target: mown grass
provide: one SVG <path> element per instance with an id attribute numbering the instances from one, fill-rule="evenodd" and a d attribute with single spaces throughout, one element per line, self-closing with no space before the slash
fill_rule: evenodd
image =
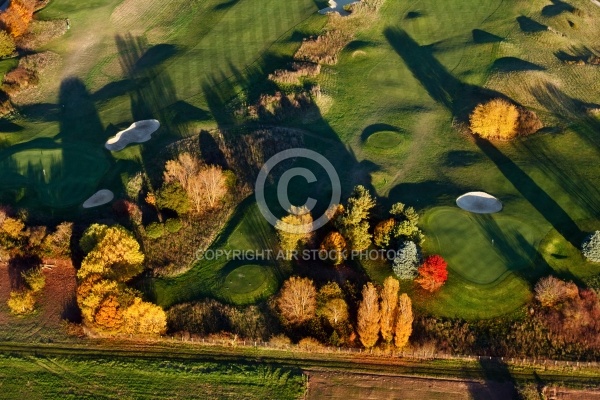
<path id="1" fill-rule="evenodd" d="M 298 399 L 304 394 L 304 379 L 300 370 L 279 368 L 267 364 L 261 365 L 232 364 L 223 362 L 170 361 L 133 359 L 120 359 L 98 358 L 94 359 L 50 358 L 31 356 L 15 356 L 1 355 L 0 360 L 3 398 L 50 399 L 128 399 L 151 398 L 256 399 Z"/>

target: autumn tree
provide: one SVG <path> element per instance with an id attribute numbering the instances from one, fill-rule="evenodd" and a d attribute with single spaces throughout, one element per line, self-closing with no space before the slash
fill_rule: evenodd
<path id="1" fill-rule="evenodd" d="M 341 298 L 335 298 L 326 302 L 320 310 L 320 314 L 324 316 L 332 326 L 337 326 L 337 325 L 347 321 L 349 315 L 348 312 L 348 306 L 345 300 Z"/>
<path id="2" fill-rule="evenodd" d="M 406 293 L 401 293 L 398 303 L 397 317 L 395 326 L 394 341 L 396 347 L 401 348 L 406 346 L 412 333 L 413 316 L 411 300 Z"/>
<path id="3" fill-rule="evenodd" d="M 115 331 L 120 329 L 123 324 L 123 308 L 119 301 L 117 294 L 110 294 L 101 301 L 94 313 L 94 321 L 96 325 L 107 330 Z"/>
<path id="4" fill-rule="evenodd" d="M 419 276 L 415 281 L 424 289 L 431 292 L 435 291 L 441 287 L 446 281 L 448 277 L 447 264 L 445 260 L 440 255 L 434 255 L 427 258 L 418 270 Z"/>
<path id="5" fill-rule="evenodd" d="M 23 233 L 24 227 L 25 229 L 25 224 L 21 220 L 14 218 L 10 217 L 6 217 L 0 227 L 0 230 L 10 238 L 15 239 L 19 238 Z"/>
<path id="6" fill-rule="evenodd" d="M 21 274 L 26 285 L 28 289 L 32 291 L 33 294 L 40 292 L 45 287 L 46 281 L 45 276 L 43 273 L 41 267 L 36 267 L 38 268 L 33 268 L 27 271 L 22 272 Z"/>
<path id="7" fill-rule="evenodd" d="M 275 226 L 279 240 L 280 247 L 286 254 L 287 258 L 291 257 L 293 251 L 297 250 L 301 246 L 305 245 L 313 238 L 313 218 L 309 211 L 306 207 L 293 207 L 288 215 L 284 216 Z"/>
<path id="8" fill-rule="evenodd" d="M 394 218 L 391 218 L 380 222 L 377 224 L 374 230 L 373 238 L 375 245 L 381 248 L 387 247 L 390 243 L 396 222 Z"/>
<path id="9" fill-rule="evenodd" d="M 7 9 L 0 14 L 0 26 L 14 37 L 21 36 L 27 29 L 29 24 L 33 17 L 34 5 L 32 1 L 28 0 L 11 0 Z"/>
<path id="10" fill-rule="evenodd" d="M 277 299 L 277 305 L 283 320 L 292 325 L 298 325 L 311 319 L 314 318 L 316 310 L 316 299 L 317 293 L 313 281 L 307 278 L 292 277 L 285 281 Z"/>
<path id="11" fill-rule="evenodd" d="M 188 197 L 185 191 L 179 182 L 165 183 L 158 192 L 156 199 L 156 204 L 159 209 L 169 209 L 175 211 L 179 216 L 187 213 L 190 211 L 191 205 Z"/>
<path id="12" fill-rule="evenodd" d="M 515 105 L 506 100 L 498 98 L 477 106 L 472 113 L 470 117 L 470 127 L 472 132 L 486 139 L 510 140 L 517 136 L 518 132 L 519 111 Z"/>
<path id="13" fill-rule="evenodd" d="M 132 234 L 122 227 L 118 226 L 109 227 L 99 226 L 95 223 L 85 232 L 81 240 L 81 248 L 88 248 L 95 242 L 95 244 L 85 257 L 82 262 L 81 268 L 78 272 L 78 278 L 84 279 L 91 274 L 98 274 L 106 278 L 124 282 L 129 280 L 142 272 L 143 268 L 144 255 L 140 250 L 139 244 Z"/>
<path id="14" fill-rule="evenodd" d="M 33 293 L 29 290 L 23 290 L 21 291 L 12 291 L 8 300 L 7 304 L 11 312 L 11 313 L 19 315 L 29 314 L 33 312 L 35 308 L 35 297 Z"/>
<path id="15" fill-rule="evenodd" d="M 71 255 L 71 239 L 73 231 L 73 223 L 67 222 L 63 222 L 57 226 L 54 232 L 46 236 L 44 240 L 44 248 L 52 255 L 58 257 L 67 257 Z"/>
<path id="16" fill-rule="evenodd" d="M 144 302 L 139 298 L 135 298 L 134 302 L 123 312 L 123 316 L 124 332 L 131 334 L 164 334 L 166 331 L 167 321 L 166 314 L 162 308 L 149 302 Z"/>
<path id="17" fill-rule="evenodd" d="M 16 46 L 13 37 L 3 30 L 0 30 L 0 57 L 5 57 L 10 55 L 14 53 L 16 49 Z"/>
<path id="18" fill-rule="evenodd" d="M 340 265 L 345 259 L 346 242 L 343 236 L 337 231 L 334 231 L 327 234 L 322 242 L 320 246 L 320 251 L 327 253 L 327 260 L 333 262 L 334 265 Z"/>
<path id="19" fill-rule="evenodd" d="M 227 193 L 227 176 L 219 166 L 209 165 L 202 165 L 199 160 L 193 157 L 188 153 L 181 153 L 176 160 L 171 160 L 166 163 L 165 168 L 164 179 L 166 183 L 177 182 L 185 191 L 193 208 L 197 213 L 215 208 L 223 199 Z"/>
<path id="20" fill-rule="evenodd" d="M 380 307 L 381 313 L 380 323 L 381 335 L 383 339 L 386 343 L 391 343 L 394 333 L 394 326 L 396 318 L 398 303 L 399 281 L 390 276 L 385 279 L 383 285 Z"/>
<path id="21" fill-rule="evenodd" d="M 416 278 L 418 274 L 418 268 L 421 262 L 421 257 L 417 245 L 411 241 L 405 241 L 400 246 L 393 261 L 392 269 L 397 277 L 404 280 L 411 280 Z"/>
<path id="22" fill-rule="evenodd" d="M 339 230 L 346 239 L 351 249 L 361 251 L 369 247 L 371 243 L 371 235 L 369 232 L 369 225 L 368 220 L 371 209 L 376 205 L 375 200 L 364 186 L 359 185 L 355 187 L 351 196 L 348 200 L 347 205 L 342 214 L 337 217 L 335 223 Z"/>
<path id="23" fill-rule="evenodd" d="M 572 282 L 566 282 L 552 276 L 548 276 L 540 279 L 536 284 L 534 290 L 536 299 L 545 307 L 552 307 L 567 300 L 571 300 L 577 296 L 579 292 L 578 287 Z"/>
<path id="24" fill-rule="evenodd" d="M 357 319 L 357 331 L 362 344 L 367 348 L 373 347 L 378 342 L 380 327 L 380 320 L 379 297 L 377 289 L 373 284 L 369 282 L 363 287 L 362 294 L 362 300 L 359 305 Z"/>

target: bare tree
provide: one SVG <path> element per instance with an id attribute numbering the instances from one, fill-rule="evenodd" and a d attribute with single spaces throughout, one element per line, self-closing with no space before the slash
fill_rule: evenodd
<path id="1" fill-rule="evenodd" d="M 317 292 L 312 280 L 307 278 L 291 277 L 284 283 L 277 300 L 277 305 L 284 320 L 293 325 L 298 325 L 311 319 L 315 316 L 316 306 L 316 298 Z"/>

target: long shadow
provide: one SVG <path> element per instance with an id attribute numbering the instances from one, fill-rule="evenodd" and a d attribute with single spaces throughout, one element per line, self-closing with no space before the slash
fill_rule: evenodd
<path id="1" fill-rule="evenodd" d="M 384 34 L 392 46 L 403 59 L 415 78 L 419 81 L 428 92 L 432 98 L 450 110 L 461 122 L 465 120 L 476 105 L 487 99 L 500 97 L 507 98 L 500 93 L 465 84 L 456 79 L 432 54 L 417 43 L 403 30 L 396 28 L 387 28 Z M 578 239 L 582 233 L 569 215 L 530 177 L 515 163 L 490 142 L 475 136 L 475 143 L 513 185 L 555 229 L 575 246 L 579 246 Z"/>
<path id="2" fill-rule="evenodd" d="M 478 137 L 475 137 L 475 142 L 480 149 L 495 163 L 497 167 L 527 201 L 567 240 L 576 247 L 578 247 L 581 234 L 579 227 L 557 202 L 549 195 L 528 175 L 513 161 L 505 155 L 493 144 Z"/>
<path id="3" fill-rule="evenodd" d="M 543 7 L 542 12 L 542 16 L 553 17 L 559 15 L 565 12 L 571 12 L 575 11 L 575 7 L 567 3 L 560 0 L 550 0 L 554 4 Z"/>
<path id="4" fill-rule="evenodd" d="M 523 398 L 517 389 L 517 383 L 510 371 L 507 364 L 496 358 L 490 358 L 482 357 L 479 362 L 485 382 L 483 388 L 481 384 L 475 384 L 469 385 L 469 391 L 473 399 L 479 400 L 488 399 L 510 399 L 521 400 Z"/>

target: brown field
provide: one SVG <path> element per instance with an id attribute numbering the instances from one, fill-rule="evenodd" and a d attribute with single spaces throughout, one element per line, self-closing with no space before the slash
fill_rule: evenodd
<path id="1" fill-rule="evenodd" d="M 442 399 L 446 400 L 479 399 L 497 400 L 513 398 L 515 394 L 513 386 L 509 383 L 488 382 L 472 380 L 461 380 L 426 378 L 402 376 L 346 373 L 337 373 L 318 371 L 305 371 L 309 377 L 308 384 L 308 399 L 349 399 L 376 400 L 380 399 L 429 400 Z"/>
<path id="2" fill-rule="evenodd" d="M 50 341 L 65 337 L 63 326 L 65 318 L 73 318 L 73 312 L 76 308 L 75 303 L 76 271 L 71 262 L 57 262 L 55 267 L 43 270 L 46 277 L 46 286 L 38 297 L 36 312 L 32 316 L 19 317 L 11 315 L 6 304 L 11 290 L 11 275 L 8 265 L 4 263 L 0 264 L 0 340 Z"/>

